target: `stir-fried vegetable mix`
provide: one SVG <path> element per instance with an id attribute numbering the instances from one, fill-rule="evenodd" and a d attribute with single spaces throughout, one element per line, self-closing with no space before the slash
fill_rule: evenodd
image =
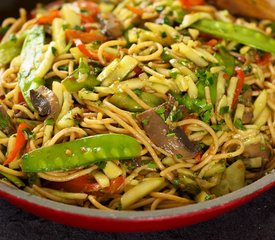
<path id="1" fill-rule="evenodd" d="M 40 4 L 29 14 L 21 8 L 19 19 L 5 19 L 0 29 L 1 38 L 0 49 L 0 176 L 1 182 L 14 185 L 30 193 L 56 201 L 92 208 L 149 210 L 177 207 L 212 199 L 242 188 L 269 173 L 275 168 L 275 54 L 274 23 L 268 20 L 247 19 L 234 17 L 227 10 L 219 10 L 203 1 L 144 0 L 98 1 L 79 0 L 75 1 L 57 1 L 46 5 Z"/>

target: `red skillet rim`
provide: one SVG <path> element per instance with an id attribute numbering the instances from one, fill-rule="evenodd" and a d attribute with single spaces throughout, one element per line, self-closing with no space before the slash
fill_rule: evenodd
<path id="1" fill-rule="evenodd" d="M 11 188 L 3 184 L 0 184 L 0 196 L 15 205 L 31 213 L 53 221 L 72 226 L 93 230 L 115 232 L 133 232 L 166 230 L 189 225 L 204 221 L 214 217 L 240 206 L 267 190 L 275 186 L 275 172 L 274 172 L 239 190 L 221 197 L 205 202 L 187 206 L 171 209 L 152 211 L 137 212 L 131 211 L 108 211 L 89 209 L 75 206 L 71 206 L 64 204 L 37 197 L 23 191 Z"/>

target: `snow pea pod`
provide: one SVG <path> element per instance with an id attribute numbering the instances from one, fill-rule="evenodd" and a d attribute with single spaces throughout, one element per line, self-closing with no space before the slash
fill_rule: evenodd
<path id="1" fill-rule="evenodd" d="M 20 54 L 22 48 L 23 42 L 25 38 L 25 34 L 21 33 L 23 34 L 14 35 L 14 38 L 8 39 L 10 40 L 5 41 L 0 44 L 0 64 L 1 66 L 7 64 L 11 62 L 13 58 L 14 58 Z"/>
<path id="2" fill-rule="evenodd" d="M 116 106 L 122 109 L 133 112 L 141 112 L 145 110 L 133 99 L 127 94 L 125 93 L 117 93 L 115 94 L 108 100 Z M 163 99 L 151 93 L 146 92 L 142 92 L 139 94 L 138 95 L 142 101 L 143 101 L 148 105 L 152 107 L 155 107 L 163 103 L 164 101 Z"/>
<path id="3" fill-rule="evenodd" d="M 36 89 L 44 83 L 44 79 L 35 77 L 36 70 L 39 68 L 42 54 L 42 48 L 44 44 L 45 38 L 45 34 L 44 27 L 36 25 L 29 31 L 24 42 L 21 54 L 21 61 L 22 63 L 18 75 L 18 81 L 20 89 L 25 100 L 30 109 L 34 111 L 30 98 L 30 89 Z"/>
<path id="4" fill-rule="evenodd" d="M 102 161 L 106 161 L 116 159 L 121 160 L 139 157 L 141 152 L 141 145 L 133 138 L 127 135 L 119 134 L 102 134 L 100 135 L 90 136 L 68 142 L 53 145 L 34 150 L 23 155 L 22 160 L 22 170 L 25 172 L 43 172 L 59 170 L 64 170 L 90 165 Z"/>
<path id="5" fill-rule="evenodd" d="M 268 52 L 275 53 L 275 39 L 260 32 L 246 27 L 230 23 L 219 21 L 207 19 L 202 19 L 192 25 L 192 27 L 197 29 L 202 32 L 203 32 L 230 40 L 236 41 L 243 44 Z"/>

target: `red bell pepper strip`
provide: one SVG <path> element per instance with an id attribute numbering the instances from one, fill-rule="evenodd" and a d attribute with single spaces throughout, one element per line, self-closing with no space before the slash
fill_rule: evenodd
<path id="1" fill-rule="evenodd" d="M 13 161 L 25 145 L 27 140 L 26 140 L 25 136 L 23 132 L 24 129 L 31 129 L 29 125 L 25 123 L 20 123 L 17 130 L 17 133 L 15 145 L 12 151 L 8 156 L 4 163 L 4 165 L 6 165 Z"/>
<path id="2" fill-rule="evenodd" d="M 203 154 L 204 153 L 200 152 L 195 156 L 195 159 L 198 163 L 200 161 Z"/>
<path id="3" fill-rule="evenodd" d="M 87 48 L 80 39 L 74 39 L 74 42 L 75 44 L 82 53 L 86 56 L 95 60 L 99 60 L 98 56 L 96 51 L 93 51 Z"/>
<path id="4" fill-rule="evenodd" d="M 46 184 L 47 187 L 51 187 L 55 189 L 63 190 L 68 192 L 83 193 L 92 193 L 101 191 L 102 192 L 110 193 L 114 193 L 118 191 L 119 187 L 123 184 L 124 180 L 124 177 L 120 176 L 110 181 L 110 186 L 103 189 L 100 186 L 89 174 L 87 174 L 66 182 L 50 182 Z"/>
<path id="5" fill-rule="evenodd" d="M 25 100 L 21 91 L 19 91 L 18 94 L 18 100 L 17 98 L 18 102 L 19 103 L 25 102 Z"/>
<path id="6" fill-rule="evenodd" d="M 82 193 L 86 192 L 87 193 L 94 192 L 98 192 L 101 188 L 99 184 L 93 180 L 89 174 L 87 174 L 74 179 L 69 181 L 63 182 L 55 182 L 53 183 L 51 182 L 46 185 L 55 189 L 61 189 L 68 192 L 78 192 Z"/>
<path id="7" fill-rule="evenodd" d="M 206 44 L 207 46 L 214 47 L 218 44 L 218 40 L 216 39 L 213 39 L 209 40 Z"/>
<path id="8" fill-rule="evenodd" d="M 202 5 L 204 4 L 204 0 L 180 0 L 181 3 L 183 7 L 190 7 L 198 5 Z"/>
<path id="9" fill-rule="evenodd" d="M 234 93 L 234 94 L 231 107 L 232 109 L 235 108 L 236 105 L 238 101 L 238 98 L 240 94 L 244 83 L 245 77 L 245 75 L 243 71 L 240 67 L 236 66 L 238 67 L 235 67 L 235 71 L 238 78 L 238 80 L 235 92 Z"/>
<path id="10" fill-rule="evenodd" d="M 81 23 L 84 24 L 88 23 L 92 23 L 96 21 L 96 17 L 97 15 L 100 11 L 98 6 L 99 5 L 93 2 L 87 1 L 78 1 L 78 5 L 81 10 L 87 11 L 87 14 L 81 14 Z"/>
<path id="11" fill-rule="evenodd" d="M 97 17 L 96 16 L 100 11 L 98 4 L 94 2 L 88 1 L 78 1 L 78 5 L 81 10 L 87 10 L 89 14 L 88 15 L 93 18 Z"/>
<path id="12" fill-rule="evenodd" d="M 122 176 L 120 176 L 116 178 L 111 180 L 110 182 L 110 186 L 105 188 L 104 189 L 103 191 L 107 193 L 113 193 L 117 192 L 120 187 L 121 187 L 124 182 L 124 177 Z"/>
<path id="13" fill-rule="evenodd" d="M 230 79 L 230 75 L 226 73 L 225 72 L 223 76 L 226 81 Z"/>
<path id="14" fill-rule="evenodd" d="M 98 33 L 92 32 L 84 32 L 70 29 L 66 29 L 65 32 L 67 40 L 78 39 L 79 39 L 84 43 L 88 43 L 99 40 L 100 41 L 104 42 L 106 39 L 104 35 Z"/>
<path id="15" fill-rule="evenodd" d="M 56 10 L 51 12 L 48 15 L 44 16 L 43 16 L 37 19 L 37 23 L 40 24 L 52 24 L 52 21 L 56 18 L 60 17 L 61 16 L 60 11 Z"/>
<path id="16" fill-rule="evenodd" d="M 257 53 L 256 57 L 256 63 L 261 66 L 265 66 L 266 65 L 270 62 L 271 54 L 266 52 L 266 54 L 265 52 L 262 58 L 260 58 L 260 57 Z"/>
<path id="17" fill-rule="evenodd" d="M 99 60 L 97 52 L 97 50 L 91 50 L 86 47 L 80 39 L 74 39 L 74 42 L 75 44 L 82 53 L 86 56 L 93 59 L 94 60 L 98 61 Z M 103 52 L 103 55 L 107 61 L 111 61 L 115 59 L 117 57 L 114 55 L 110 54 L 106 52 Z"/>
<path id="18" fill-rule="evenodd" d="M 84 15 L 81 15 L 81 23 L 83 24 L 92 23 L 96 21 L 97 20 L 93 17 Z"/>

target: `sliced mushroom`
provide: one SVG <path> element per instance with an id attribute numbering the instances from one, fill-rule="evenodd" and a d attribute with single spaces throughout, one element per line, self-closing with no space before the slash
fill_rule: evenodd
<path id="1" fill-rule="evenodd" d="M 190 141 L 188 137 L 182 129 L 181 127 L 177 127 L 172 131 L 174 131 L 177 137 L 185 147 L 187 149 L 191 152 L 195 154 L 196 154 L 201 150 L 199 145 L 198 144 L 194 144 L 194 143 Z"/>
<path id="2" fill-rule="evenodd" d="M 174 130 L 170 130 L 167 124 L 163 120 L 155 111 L 154 109 L 150 109 L 138 115 L 137 116 L 138 121 L 142 123 L 146 133 L 154 144 L 159 147 L 171 154 L 181 158 L 191 158 L 195 156 L 198 152 L 198 148 L 193 145 L 190 141 L 184 132 L 179 127 Z"/>
<path id="3" fill-rule="evenodd" d="M 98 18 L 100 22 L 102 28 L 103 34 L 104 34 L 111 39 L 115 39 L 123 35 L 123 26 L 122 24 L 116 16 L 111 13 L 102 13 L 98 15 Z"/>
<path id="4" fill-rule="evenodd" d="M 5 109 L 4 105 L 0 104 L 0 130 L 5 133 L 5 134 L 9 136 L 15 133 L 16 132 L 16 128 L 12 120 L 8 114 L 6 108 Z"/>
<path id="5" fill-rule="evenodd" d="M 249 88 L 243 93 L 243 104 L 248 107 L 252 105 L 252 90 L 253 89 Z"/>
<path id="6" fill-rule="evenodd" d="M 250 124 L 252 122 L 253 116 L 253 108 L 251 107 L 245 107 L 244 112 L 242 119 L 242 123 L 245 124 Z"/>
<path id="7" fill-rule="evenodd" d="M 60 109 L 59 102 L 57 97 L 52 90 L 51 90 L 44 86 L 40 86 L 38 89 L 34 90 L 30 90 L 30 96 L 33 107 L 38 111 L 39 115 L 43 116 L 52 115 L 56 114 Z"/>
<path id="8" fill-rule="evenodd" d="M 272 155 L 272 151 L 271 147 L 266 144 L 259 142 L 260 143 L 255 143 L 247 145 L 245 147 L 243 154 L 244 157 L 248 158 L 252 158 L 261 157 L 263 160 L 268 161 L 271 159 Z"/>

